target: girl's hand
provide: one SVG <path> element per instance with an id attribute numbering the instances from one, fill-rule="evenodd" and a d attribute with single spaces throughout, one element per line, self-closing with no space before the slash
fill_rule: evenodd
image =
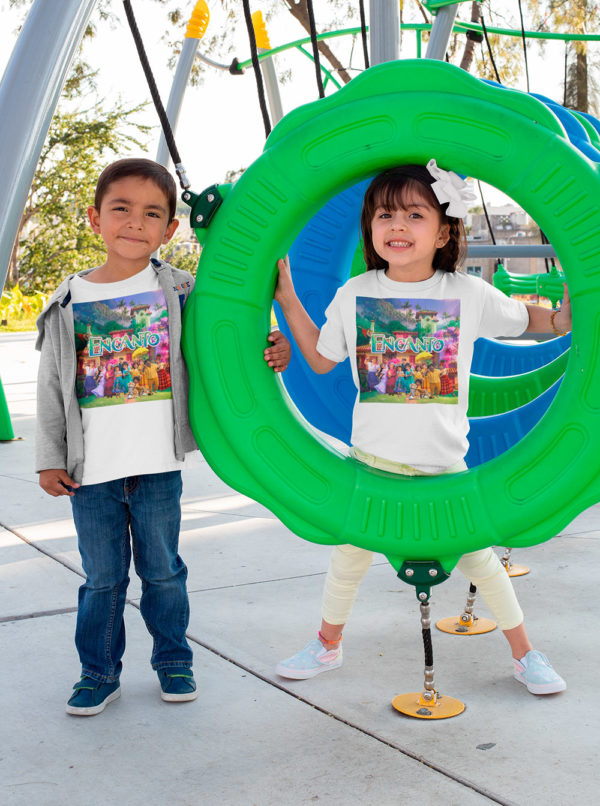
<path id="1" fill-rule="evenodd" d="M 294 290 L 289 261 L 289 256 L 286 255 L 285 259 L 279 259 L 277 263 L 278 271 L 278 277 L 274 295 L 274 298 L 282 307 L 290 298 L 294 293 Z"/>
<path id="2" fill-rule="evenodd" d="M 558 330 L 566 332 L 570 332 L 572 328 L 571 305 L 567 285 L 564 283 L 564 294 L 561 308 L 559 313 L 555 317 L 554 322 Z"/>
<path id="3" fill-rule="evenodd" d="M 538 333 L 545 333 L 553 330 L 552 323 L 554 324 L 554 331 L 565 333 L 570 332 L 572 327 L 571 304 L 567 287 L 565 283 L 562 307 L 555 313 L 547 308 L 536 305 L 527 304 L 526 306 L 529 316 L 529 323 L 527 328 L 527 332 Z"/>
<path id="4" fill-rule="evenodd" d="M 270 342 L 272 342 L 272 346 L 264 350 L 264 358 L 268 365 L 273 368 L 274 372 L 283 372 L 287 367 L 291 358 L 291 346 L 289 341 L 281 331 L 274 331 L 267 337 Z"/>

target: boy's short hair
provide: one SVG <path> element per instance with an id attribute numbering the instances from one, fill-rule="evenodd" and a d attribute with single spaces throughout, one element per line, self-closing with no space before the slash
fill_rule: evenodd
<path id="1" fill-rule="evenodd" d="M 168 202 L 169 214 L 169 223 L 175 218 L 177 195 L 177 189 L 174 179 L 165 167 L 154 161 L 143 158 L 126 158 L 114 162 L 107 166 L 101 173 L 96 186 L 94 201 L 94 207 L 99 211 L 103 199 L 107 192 L 109 186 L 114 182 L 127 177 L 133 176 L 145 179 L 150 179 L 164 194 Z"/>

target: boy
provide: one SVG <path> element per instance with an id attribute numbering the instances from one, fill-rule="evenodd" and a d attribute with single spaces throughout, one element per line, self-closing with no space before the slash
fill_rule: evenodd
<path id="1" fill-rule="evenodd" d="M 41 486 L 50 496 L 70 495 L 86 581 L 80 588 L 75 640 L 83 672 L 66 707 L 69 714 L 88 716 L 99 713 L 120 694 L 119 680 L 125 643 L 123 615 L 133 545 L 135 568 L 142 581 L 141 613 L 153 640 L 151 663 L 158 674 L 163 701 L 192 701 L 197 695 L 192 669 L 192 652 L 185 636 L 189 618 L 186 567 L 178 554 L 180 518 L 181 474 L 186 454 L 197 449 L 188 418 L 188 376 L 180 345 L 182 308 L 194 285 L 192 276 L 150 256 L 171 239 L 177 227 L 175 181 L 163 167 L 147 159 L 123 159 L 108 166 L 99 177 L 93 206 L 87 208 L 92 229 L 102 237 L 107 250 L 104 264 L 64 279 L 39 317 L 36 348 L 41 351 L 38 385 L 36 464 Z M 124 394 L 108 398 L 78 397 L 75 381 L 78 367 L 83 367 L 93 358 L 127 360 L 144 339 L 157 348 L 159 343 L 168 347 L 171 396 L 167 399 L 125 405 Z M 289 361 L 289 343 L 281 333 L 272 333 L 265 358 L 275 371 L 283 371 Z M 141 313 L 147 317 L 148 331 L 133 328 Z M 169 322 L 153 320 L 157 315 L 167 309 Z"/>

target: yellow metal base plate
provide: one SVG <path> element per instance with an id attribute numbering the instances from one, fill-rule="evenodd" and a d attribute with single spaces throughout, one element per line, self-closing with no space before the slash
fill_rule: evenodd
<path id="1" fill-rule="evenodd" d="M 449 718 L 461 714 L 465 709 L 465 704 L 454 698 L 437 694 L 435 704 L 424 704 L 422 700 L 422 693 L 416 692 L 417 693 L 398 694 L 392 701 L 392 705 L 394 709 L 408 716 L 420 719 L 427 719 L 432 720 Z"/>
<path id="2" fill-rule="evenodd" d="M 448 617 L 439 620 L 436 624 L 437 629 L 450 634 L 463 635 L 472 635 L 488 633 L 494 630 L 497 625 L 492 619 L 480 617 L 476 617 L 470 625 L 461 622 L 459 617 Z"/>
<path id="3" fill-rule="evenodd" d="M 518 564 L 511 563 L 507 570 L 510 577 L 516 577 L 525 575 L 529 573 L 530 569 L 526 566 Z"/>

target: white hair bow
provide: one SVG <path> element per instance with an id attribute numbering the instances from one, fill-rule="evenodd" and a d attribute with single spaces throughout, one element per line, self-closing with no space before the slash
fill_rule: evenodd
<path id="1" fill-rule="evenodd" d="M 454 172 L 445 170 L 438 167 L 434 158 L 425 165 L 430 174 L 436 181 L 431 186 L 440 204 L 449 203 L 445 214 L 451 217 L 464 218 L 468 211 L 468 202 L 474 202 L 477 197 L 469 191 L 467 183 Z"/>

